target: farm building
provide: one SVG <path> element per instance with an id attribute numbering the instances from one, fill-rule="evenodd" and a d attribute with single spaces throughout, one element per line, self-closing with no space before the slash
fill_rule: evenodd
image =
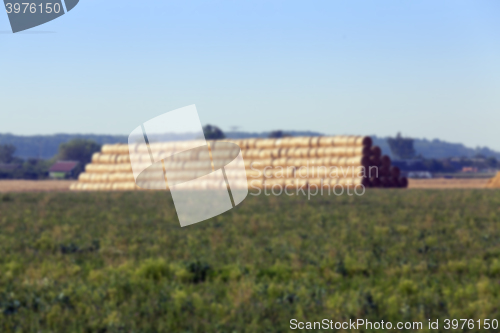
<path id="1" fill-rule="evenodd" d="M 49 174 L 50 178 L 55 179 L 64 179 L 71 178 L 74 176 L 74 172 L 79 163 L 78 161 L 58 161 L 53 165 L 51 166 L 49 170 Z"/>

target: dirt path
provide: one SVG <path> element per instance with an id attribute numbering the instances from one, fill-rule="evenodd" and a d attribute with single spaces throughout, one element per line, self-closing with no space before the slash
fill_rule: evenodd
<path id="1" fill-rule="evenodd" d="M 45 180 L 41 181 L 19 180 L 0 180 L 0 193 L 11 192 L 42 192 L 65 191 L 69 191 L 69 187 L 75 181 L 63 180 Z M 409 189 L 472 189 L 474 188 L 481 189 L 485 187 L 489 179 L 450 179 L 439 178 L 435 179 L 409 179 Z"/>
<path id="2" fill-rule="evenodd" d="M 480 189 L 484 189 L 489 179 L 451 179 L 438 178 L 434 179 L 409 179 L 409 188 L 412 189 L 473 189 L 475 188 Z"/>
<path id="3" fill-rule="evenodd" d="M 0 180 L 0 192 L 41 192 L 64 191 L 69 191 L 70 184 L 75 181 L 61 180 L 45 180 L 41 181 L 19 180 Z"/>

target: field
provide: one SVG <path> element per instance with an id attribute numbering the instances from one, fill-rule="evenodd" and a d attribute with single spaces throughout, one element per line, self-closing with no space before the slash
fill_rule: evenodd
<path id="1" fill-rule="evenodd" d="M 302 196 L 281 197 L 249 196 L 239 207 L 209 221 L 184 228 L 179 226 L 171 198 L 166 192 L 106 193 L 0 193 L 0 332 L 288 332 L 292 318 L 302 321 L 320 321 L 325 318 L 337 321 L 362 318 L 374 321 L 422 321 L 425 333 L 427 320 L 451 318 L 500 319 L 500 190 L 373 190 L 360 197 L 313 196 L 309 202 Z"/>

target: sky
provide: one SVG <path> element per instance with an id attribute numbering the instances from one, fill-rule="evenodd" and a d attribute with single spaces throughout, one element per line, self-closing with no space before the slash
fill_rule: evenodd
<path id="1" fill-rule="evenodd" d="M 128 134 L 141 123 L 166 112 L 192 104 L 196 105 L 202 123 L 216 125 L 227 131 L 236 128 L 243 131 L 308 130 L 331 134 L 350 134 L 387 136 L 402 132 L 404 136 L 460 142 L 472 147 L 486 146 L 500 151 L 500 2 L 495 0 L 343 1 L 336 0 L 322 1 L 259 0 L 243 1 L 178 1 L 80 0 L 78 6 L 58 19 L 24 32 L 12 34 L 7 15 L 0 15 L 0 132 L 24 135 L 66 133 Z"/>

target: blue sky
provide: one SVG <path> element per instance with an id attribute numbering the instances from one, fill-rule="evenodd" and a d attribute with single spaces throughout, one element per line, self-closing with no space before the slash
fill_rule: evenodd
<path id="1" fill-rule="evenodd" d="M 471 146 L 489 146 L 500 151 L 500 1 L 409 1 L 174 1 L 82 0 L 75 9 L 58 19 L 23 33 L 11 34 L 7 14 L 0 15 L 0 132 L 19 134 L 86 133 L 127 134 L 141 123 L 165 112 L 196 103 L 202 123 L 216 124 L 226 131 L 235 125 L 246 131 L 283 130 L 312 130 L 330 134 L 360 134 L 393 135 L 400 130 L 405 135 L 422 138 L 438 138 Z"/>

